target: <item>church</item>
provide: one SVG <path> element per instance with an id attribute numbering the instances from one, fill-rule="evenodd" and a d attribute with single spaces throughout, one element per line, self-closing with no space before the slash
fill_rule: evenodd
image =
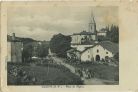
<path id="1" fill-rule="evenodd" d="M 88 31 L 85 31 L 85 30 L 79 33 L 75 33 L 72 35 L 71 36 L 72 41 L 71 42 L 71 46 L 72 48 L 76 48 L 77 50 L 82 51 L 86 49 L 87 47 L 91 47 L 92 46 L 96 43 L 98 43 L 98 40 L 97 35 L 98 37 L 97 33 L 98 33 L 96 29 L 96 24 L 95 19 L 93 13 L 91 13 L 90 20 L 90 22 L 88 24 Z"/>
<path id="2" fill-rule="evenodd" d="M 72 35 L 71 36 L 72 40 L 71 43 L 72 45 L 75 44 L 73 45 L 78 44 L 91 44 L 91 43 L 96 41 L 97 39 L 97 33 L 96 28 L 96 24 L 93 14 L 91 14 L 90 21 L 88 27 L 89 27 L 87 32 L 86 30 L 85 32 L 85 30 L 79 33 L 75 33 Z"/>
<path id="3" fill-rule="evenodd" d="M 71 44 L 72 49 L 71 49 L 67 51 L 67 55 L 69 59 L 73 59 L 78 60 L 82 62 L 92 61 L 96 61 L 105 60 L 107 58 L 111 58 L 119 52 L 118 47 L 118 45 L 112 42 L 108 41 L 106 41 L 98 42 L 98 36 L 106 36 L 107 31 L 102 29 L 102 32 L 101 30 L 97 31 L 96 28 L 96 24 L 95 19 L 92 13 L 91 14 L 90 21 L 88 25 L 88 31 L 83 31 L 79 33 L 75 33 L 72 35 L 71 36 L 72 39 Z"/>

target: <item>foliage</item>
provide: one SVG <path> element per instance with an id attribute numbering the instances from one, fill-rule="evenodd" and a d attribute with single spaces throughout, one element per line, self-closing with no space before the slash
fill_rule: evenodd
<path id="1" fill-rule="evenodd" d="M 98 40 L 101 41 L 110 40 L 112 42 L 119 43 L 119 27 L 115 25 L 112 24 L 109 29 L 109 26 L 108 26 L 104 28 L 107 32 L 107 36 L 106 37 L 102 36 L 98 36 Z"/>
<path id="2" fill-rule="evenodd" d="M 25 43 L 31 42 L 35 42 L 37 41 L 31 38 L 27 38 L 15 37 L 15 41 L 19 41 Z M 12 37 L 13 36 L 7 35 L 7 41 L 12 41 Z"/>
<path id="3" fill-rule="evenodd" d="M 107 37 L 101 36 L 98 36 L 98 41 L 106 41 L 111 40 Z"/>
<path id="4" fill-rule="evenodd" d="M 73 62 L 71 63 L 74 67 L 82 69 L 86 69 L 90 70 L 93 74 L 93 77 L 107 80 L 113 81 L 117 81 L 117 79 L 119 76 L 119 67 L 110 66 L 106 64 L 101 64 L 89 62 L 90 63 L 85 63 L 73 64 Z"/>
<path id="5" fill-rule="evenodd" d="M 23 62 L 31 62 L 31 59 L 33 56 L 43 58 L 47 56 L 48 54 L 49 45 L 44 41 L 45 42 L 39 42 L 41 43 L 37 42 L 30 42 L 24 43 L 22 56 L 23 58 Z"/>
<path id="6" fill-rule="evenodd" d="M 33 53 L 33 44 L 31 43 L 26 43 L 25 45 L 24 43 L 22 55 L 23 62 L 27 62 L 31 60 L 31 58 L 33 55 L 32 51 Z"/>
<path id="7" fill-rule="evenodd" d="M 114 56 L 114 57 L 118 62 L 119 60 L 119 53 L 116 53 Z"/>
<path id="8" fill-rule="evenodd" d="M 48 51 L 49 47 L 47 44 L 43 43 L 42 44 L 38 46 L 37 51 L 37 56 L 43 58 L 47 56 L 48 55 Z"/>
<path id="9" fill-rule="evenodd" d="M 7 67 L 9 68 L 7 68 L 8 74 L 8 85 L 79 85 L 83 84 L 83 83 L 79 77 L 72 73 L 65 67 L 61 65 L 54 64 L 50 64 L 39 66 L 32 66 L 34 67 L 27 65 L 19 64 L 17 64 L 13 63 L 15 64 L 8 63 Z M 12 75 L 16 73 L 17 73 L 17 75 Z M 35 79 L 35 80 L 32 79 L 36 78 Z M 20 74 L 23 73 L 25 74 Z"/>
<path id="10" fill-rule="evenodd" d="M 51 52 L 58 54 L 56 55 L 62 57 L 66 57 L 66 51 L 70 49 L 71 42 L 70 44 L 71 40 L 71 37 L 70 36 L 66 36 L 62 34 L 56 34 L 58 35 L 54 35 L 51 40 L 50 42 L 50 46 Z"/>
<path id="11" fill-rule="evenodd" d="M 32 42 L 36 42 L 37 41 L 31 38 L 19 38 L 18 36 L 19 41 L 20 40 L 24 43 Z"/>
<path id="12" fill-rule="evenodd" d="M 110 29 L 110 31 L 108 31 L 107 36 L 108 37 L 109 37 L 112 42 L 118 43 L 119 41 L 119 30 L 118 26 L 112 25 Z"/>

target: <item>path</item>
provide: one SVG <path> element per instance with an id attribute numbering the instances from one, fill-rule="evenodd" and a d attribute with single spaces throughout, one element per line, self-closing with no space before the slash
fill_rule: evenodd
<path id="1" fill-rule="evenodd" d="M 101 85 L 105 84 L 104 81 L 103 83 L 101 79 L 94 78 L 88 79 L 81 78 L 84 82 L 84 84 L 89 85 Z M 73 67 L 73 66 L 68 64 L 62 61 L 64 61 L 64 60 L 60 58 L 56 57 L 52 57 L 53 60 L 58 64 L 64 65 L 66 68 L 70 69 L 71 72 L 77 75 L 75 72 L 75 67 Z"/>
<path id="2" fill-rule="evenodd" d="M 69 70 L 73 73 L 75 73 L 75 68 L 72 66 L 68 64 L 63 62 L 63 59 L 55 57 L 52 57 L 54 61 L 58 64 L 62 64 L 63 65 L 69 69 L 71 69 Z"/>

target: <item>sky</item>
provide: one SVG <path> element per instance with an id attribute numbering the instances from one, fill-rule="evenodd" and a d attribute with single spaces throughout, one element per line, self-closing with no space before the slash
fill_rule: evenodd
<path id="1" fill-rule="evenodd" d="M 71 34 L 80 32 L 84 30 L 88 31 L 88 24 L 90 21 L 91 12 L 93 13 L 96 23 L 97 28 L 95 29 L 99 30 L 104 27 L 111 24 L 118 25 L 118 8 L 114 6 L 103 7 L 99 7 L 81 6 L 38 6 L 27 6 L 25 7 L 20 6 L 16 7 L 10 7 L 8 10 L 7 19 L 8 17 L 8 33 L 10 36 L 13 32 L 14 33 L 19 37 L 23 37 L 32 38 L 36 40 L 44 40 L 49 41 L 52 37 L 52 36 L 56 34 L 61 33 L 65 35 L 71 35 Z"/>

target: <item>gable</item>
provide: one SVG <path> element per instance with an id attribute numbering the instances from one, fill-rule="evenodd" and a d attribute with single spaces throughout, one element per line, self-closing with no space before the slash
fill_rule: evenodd
<path id="1" fill-rule="evenodd" d="M 119 52 L 119 48 L 118 48 L 117 44 L 110 42 L 100 42 L 102 43 L 98 43 L 93 46 L 87 48 L 80 53 L 82 54 L 86 52 L 91 49 L 96 48 L 98 46 L 99 49 L 106 49 L 107 51 L 112 53 L 115 54 L 118 52 Z"/>

